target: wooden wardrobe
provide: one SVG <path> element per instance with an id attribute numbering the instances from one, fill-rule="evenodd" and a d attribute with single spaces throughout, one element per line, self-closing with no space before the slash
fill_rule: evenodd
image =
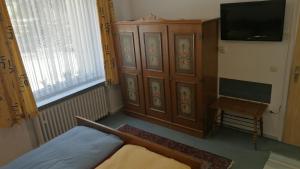
<path id="1" fill-rule="evenodd" d="M 202 137 L 209 131 L 212 123 L 212 114 L 208 107 L 217 97 L 218 49 L 218 19 L 204 21 L 200 20 L 166 20 L 155 17 L 149 17 L 134 21 L 122 21 L 115 23 L 114 28 L 115 44 L 118 55 L 118 66 L 121 85 L 125 105 L 124 111 L 133 116 L 173 128 L 191 134 Z"/>

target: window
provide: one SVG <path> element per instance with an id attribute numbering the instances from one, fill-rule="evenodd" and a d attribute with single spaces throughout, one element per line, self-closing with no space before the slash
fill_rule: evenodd
<path id="1" fill-rule="evenodd" d="M 48 102 L 72 93 L 87 87 L 104 81 L 105 78 L 103 62 L 103 55 L 101 43 L 101 37 L 97 9 L 96 0 L 6 0 L 10 16 L 25 68 L 38 106 L 42 105 Z"/>

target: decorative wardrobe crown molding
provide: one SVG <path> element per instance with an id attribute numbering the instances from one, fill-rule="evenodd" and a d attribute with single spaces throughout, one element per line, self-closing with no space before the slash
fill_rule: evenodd
<path id="1" fill-rule="evenodd" d="M 151 13 L 149 15 L 136 20 L 137 21 L 149 22 L 158 21 L 166 21 L 166 19 L 159 17 Z"/>

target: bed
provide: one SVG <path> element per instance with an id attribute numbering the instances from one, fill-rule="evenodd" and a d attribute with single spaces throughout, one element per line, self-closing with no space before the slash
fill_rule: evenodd
<path id="1" fill-rule="evenodd" d="M 102 169 L 134 169 L 140 165 L 148 164 L 142 168 L 149 169 L 209 169 L 209 163 L 203 160 L 197 159 L 182 153 L 162 146 L 140 138 L 105 126 L 80 117 L 76 117 L 78 126 L 52 140 L 36 149 L 25 154 L 2 168 L 0 169 L 63 169 L 89 169 L 93 168 Z M 133 166 L 129 166 L 134 162 L 139 161 L 139 164 L 135 163 Z M 118 164 L 118 166 L 112 165 L 113 164 Z"/>
<path id="2" fill-rule="evenodd" d="M 90 128 L 83 126 L 78 126 L 55 138 L 42 146 L 27 153 L 5 166 L 0 169 L 4 169 L 60 169 L 86 169 L 95 167 L 123 145 L 123 141 L 118 137 L 114 135 L 109 134 Z"/>
<path id="3" fill-rule="evenodd" d="M 187 165 L 179 162 L 175 160 L 161 155 L 153 152 L 143 147 L 135 145 L 134 145 L 129 144 L 125 145 L 121 148 L 108 159 L 98 166 L 96 169 L 192 169 Z"/>

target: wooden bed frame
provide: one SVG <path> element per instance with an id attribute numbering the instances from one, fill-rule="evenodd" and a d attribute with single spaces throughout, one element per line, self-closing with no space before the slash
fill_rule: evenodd
<path id="1" fill-rule="evenodd" d="M 210 164 L 206 161 L 192 157 L 180 152 L 160 145 L 141 138 L 131 135 L 127 133 L 123 132 L 117 130 L 100 124 L 86 119 L 78 116 L 76 116 L 77 125 L 80 126 L 84 126 L 96 129 L 97 130 L 115 135 L 121 138 L 124 142 L 124 144 L 131 144 L 140 146 L 144 147 L 153 152 L 166 156 L 166 157 L 174 159 L 189 166 L 193 169 L 209 169 Z"/>

